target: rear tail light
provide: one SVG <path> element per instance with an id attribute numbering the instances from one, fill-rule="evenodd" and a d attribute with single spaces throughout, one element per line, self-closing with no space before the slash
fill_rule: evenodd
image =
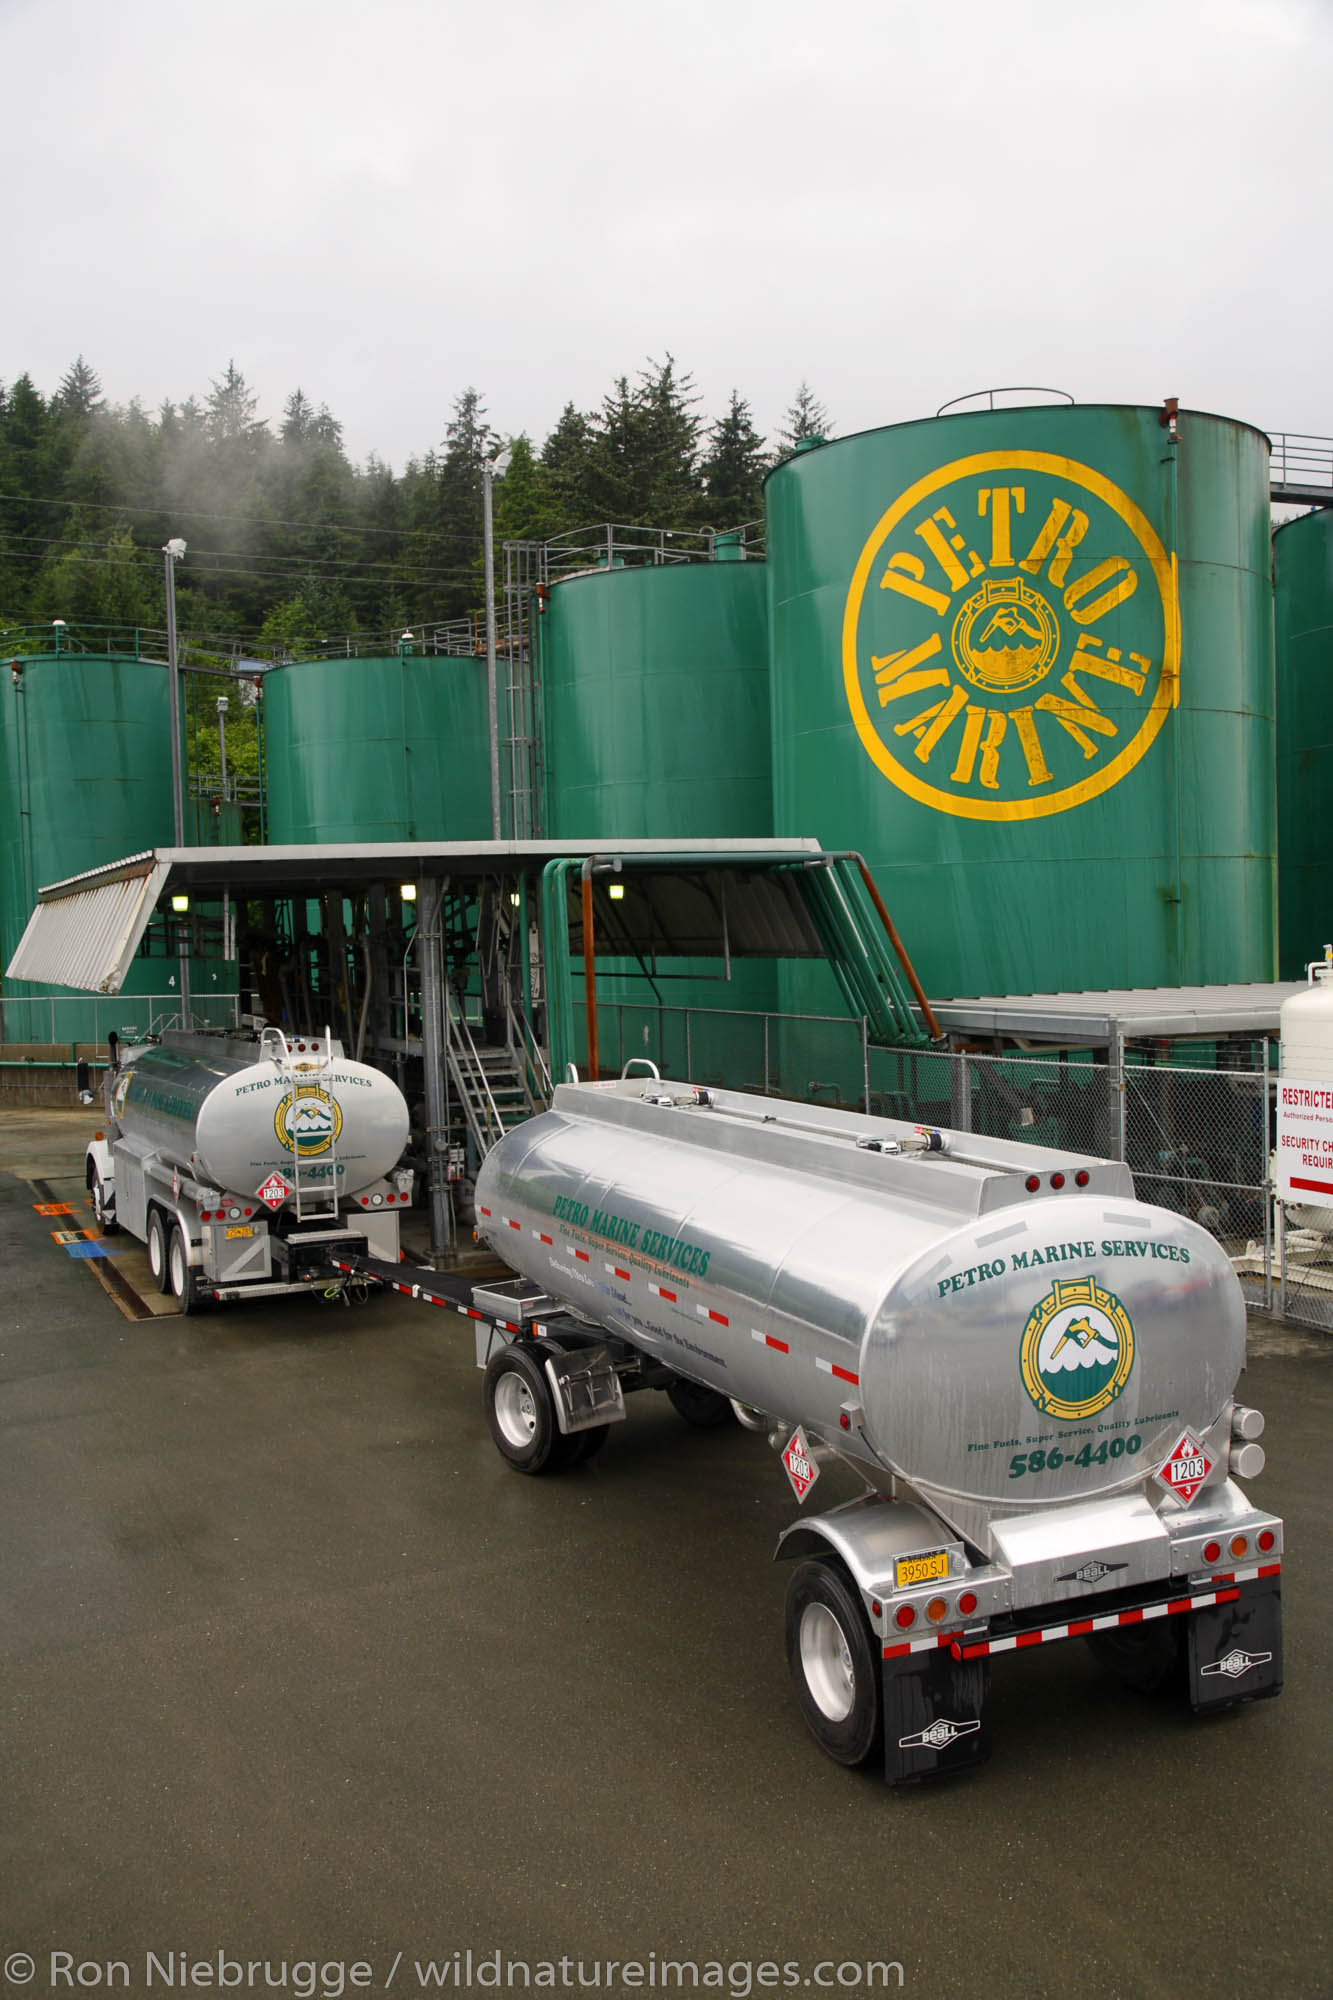
<path id="1" fill-rule="evenodd" d="M 1057 1190 L 1063 1188 L 1065 1181 L 1065 1177 L 1063 1173 L 1057 1172 L 1051 1175 L 1050 1182 L 1051 1186 Z"/>
<path id="2" fill-rule="evenodd" d="M 916 1610 L 911 1604 L 902 1604 L 895 1613 L 895 1622 L 901 1629 L 909 1629 L 916 1621 Z"/>
<path id="3" fill-rule="evenodd" d="M 926 1607 L 926 1615 L 930 1622 L 938 1624 L 944 1620 L 948 1613 L 949 1607 L 947 1600 L 941 1597 L 931 1598 Z"/>
<path id="4" fill-rule="evenodd" d="M 1089 1184 L 1090 1176 L 1087 1170 L 1079 1170 L 1075 1176 L 1076 1185 L 1081 1188 L 1085 1187 Z"/>
<path id="5" fill-rule="evenodd" d="M 1041 1185 L 1039 1177 L 1035 1175 L 1029 1175 L 1024 1183 L 1028 1192 L 1037 1192 Z"/>
<path id="6" fill-rule="evenodd" d="M 969 1616 L 976 1611 L 978 1602 L 976 1594 L 970 1591 L 965 1591 L 960 1596 L 958 1602 L 958 1610 L 965 1616 Z"/>
<path id="7" fill-rule="evenodd" d="M 1264 1530 L 1259 1535 L 1257 1539 L 1259 1549 L 1266 1553 L 1271 1552 L 1276 1544 L 1276 1536 L 1272 1531 Z"/>
<path id="8" fill-rule="evenodd" d="M 1220 1543 L 1216 1541 L 1210 1541 L 1203 1546 L 1202 1557 L 1205 1564 L 1212 1565 L 1220 1561 L 1222 1552 Z"/>

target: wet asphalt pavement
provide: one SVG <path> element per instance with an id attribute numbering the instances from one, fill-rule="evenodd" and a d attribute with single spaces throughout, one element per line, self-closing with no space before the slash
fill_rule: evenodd
<path id="1" fill-rule="evenodd" d="M 289 1993 L 467 1991 L 513 1960 L 557 1991 L 587 1991 L 599 1960 L 602 1992 L 676 1990 L 661 1961 L 694 1961 L 701 1991 L 884 1991 L 858 1965 L 900 1961 L 903 1992 L 1000 1996 L 1311 1995 L 1330 1992 L 1330 1589 L 1319 1552 L 1330 1530 L 1333 1341 L 1257 1327 L 1242 1395 L 1267 1413 L 1269 1463 L 1254 1496 L 1287 1518 L 1285 1695 L 1211 1722 L 1119 1688 L 1076 1642 L 995 1663 L 992 1760 L 977 1777 L 900 1794 L 824 1760 L 802 1726 L 782 1655 L 783 1573 L 770 1556 L 794 1506 L 777 1462 L 760 1437 L 689 1430 L 660 1395 L 642 1395 L 594 1463 L 548 1480 L 506 1470 L 485 1432 L 470 1325 L 456 1315 L 380 1297 L 359 1311 L 303 1299 L 133 1320 L 50 1232 L 89 1220 L 38 1216 L 29 1174 L 78 1208 L 81 1123 L 0 1117 L 0 1614 L 3 1810 L 0 1826 L 0 1995 L 92 1989 L 109 1960 L 114 1990 L 266 1993 L 286 1963 Z M 136 1248 L 116 1239 L 131 1292 L 147 1271 Z M 816 1500 L 841 1498 L 833 1472 Z"/>

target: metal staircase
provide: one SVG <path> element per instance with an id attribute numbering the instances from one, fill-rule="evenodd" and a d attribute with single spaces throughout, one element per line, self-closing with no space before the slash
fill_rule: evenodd
<path id="1" fill-rule="evenodd" d="M 477 1044 L 452 982 L 448 988 L 448 1073 L 482 1157 L 505 1133 L 547 1107 L 552 1086 L 545 1061 L 528 1024 L 516 1009 L 507 1010 L 507 1042 L 497 1045 Z"/>

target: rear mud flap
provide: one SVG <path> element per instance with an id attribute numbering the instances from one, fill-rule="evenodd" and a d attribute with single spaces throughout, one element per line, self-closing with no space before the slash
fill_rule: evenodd
<path id="1" fill-rule="evenodd" d="M 946 1647 L 883 1660 L 883 1688 L 886 1782 L 894 1787 L 980 1767 L 989 1755 L 988 1697 L 989 1673 L 985 1661 L 955 1661 Z"/>
<path id="2" fill-rule="evenodd" d="M 1280 1585 L 1276 1579 L 1245 1588 L 1237 1601 L 1205 1608 L 1188 1616 L 1188 1654 L 1191 1705 L 1195 1712 L 1209 1712 L 1280 1694 L 1283 1684 L 1282 1626 Z"/>

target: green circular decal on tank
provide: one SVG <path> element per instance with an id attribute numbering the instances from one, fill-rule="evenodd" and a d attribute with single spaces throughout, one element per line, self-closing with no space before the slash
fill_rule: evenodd
<path id="1" fill-rule="evenodd" d="M 851 715 L 865 750 L 887 779 L 925 806 L 970 819 L 1013 821 L 1060 813 L 1101 795 L 1132 770 L 1152 744 L 1178 695 L 1180 641 L 1176 565 L 1142 511 L 1105 476 L 1065 455 L 1002 449 L 952 460 L 914 483 L 884 512 L 862 549 L 847 595 L 843 632 L 844 681 Z"/>

